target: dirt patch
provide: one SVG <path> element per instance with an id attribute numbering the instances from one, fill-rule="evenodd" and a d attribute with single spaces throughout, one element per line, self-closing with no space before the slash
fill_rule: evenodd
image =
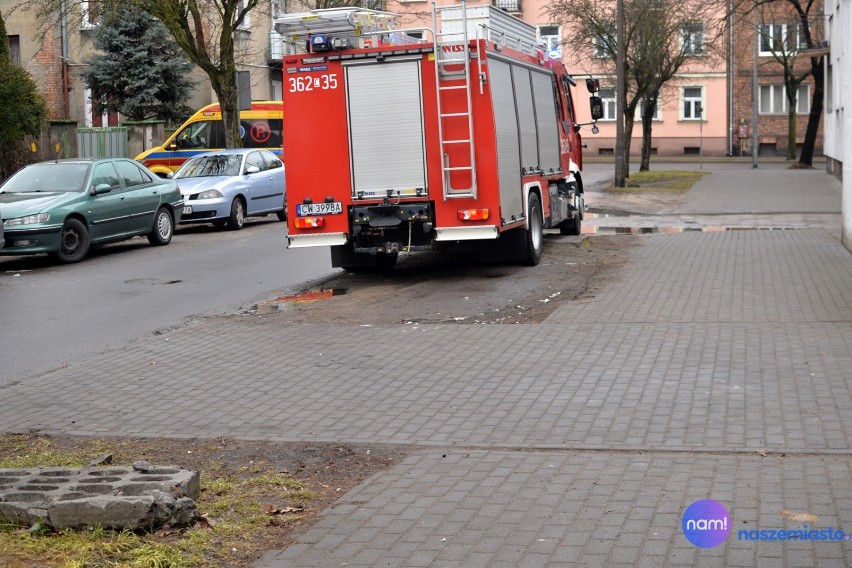
<path id="1" fill-rule="evenodd" d="M 347 325 L 428 324 L 490 324 L 539 323 L 563 303 L 593 296 L 598 289 L 617 276 L 619 267 L 626 261 L 628 250 L 636 245 L 636 240 L 622 236 L 598 236 L 579 239 L 547 234 L 541 263 L 534 267 L 505 264 L 482 263 L 475 252 L 463 250 L 418 254 L 401 260 L 393 271 L 386 273 L 344 273 L 322 283 L 318 289 L 307 290 L 308 295 L 271 300 L 279 309 L 273 319 L 296 323 L 322 323 Z"/>
<path id="2" fill-rule="evenodd" d="M 677 211 L 685 199 L 685 195 L 678 192 L 655 191 L 608 193 L 602 194 L 587 193 L 586 198 L 587 212 L 594 214 L 616 214 L 623 215 L 632 214 L 636 215 L 645 214 L 667 214 Z"/>
<path id="3" fill-rule="evenodd" d="M 401 325 L 424 323 L 449 325 L 539 323 L 564 303 L 591 298 L 618 275 L 637 239 L 629 236 L 563 237 L 557 234 L 547 234 L 541 263 L 536 267 L 479 262 L 477 253 L 462 249 L 403 257 L 393 271 L 384 273 L 342 273 L 294 298 L 272 300 L 268 305 L 281 305 L 281 309 L 256 319 L 258 325 L 280 325 L 286 321 L 338 325 Z M 33 459 L 83 453 L 91 459 L 108 452 L 114 455 L 113 463 L 125 465 L 141 459 L 158 465 L 171 465 L 201 471 L 202 495 L 198 503 L 200 512 L 211 506 L 204 498 L 225 483 L 241 487 L 272 472 L 289 474 L 301 484 L 296 493 L 310 492 L 313 496 L 304 502 L 305 509 L 294 514 L 277 514 L 303 504 L 292 499 L 293 490 L 246 492 L 245 499 L 255 502 L 266 519 L 260 528 L 229 536 L 222 525 L 212 527 L 213 545 L 192 551 L 204 557 L 194 565 L 246 568 L 268 551 L 286 548 L 297 540 L 300 532 L 317 521 L 318 514 L 362 481 L 400 462 L 413 447 L 303 443 L 279 443 L 235 440 L 125 439 L 30 436 L 0 437 L 0 458 L 9 458 L 26 451 Z M 26 567 L 56 565 L 54 558 L 21 559 L 20 554 L 4 548 L 0 539 L 0 565 Z M 179 531 L 145 536 L 153 542 L 174 543 L 187 536 Z M 89 565 L 107 565 L 115 559 Z M 215 523 L 215 510 L 209 516 Z"/>
<path id="4" fill-rule="evenodd" d="M 106 453 L 113 454 L 113 464 L 128 465 L 139 459 L 161 465 L 173 465 L 201 472 L 202 497 L 198 500 L 199 511 L 210 519 L 213 544 L 192 552 L 203 554 L 204 559 L 199 565 L 243 568 L 251 565 L 268 551 L 285 548 L 296 541 L 298 534 L 316 521 L 319 513 L 364 480 L 400 462 L 412 448 L 388 445 L 350 445 L 315 443 L 279 443 L 235 440 L 220 438 L 211 440 L 87 438 L 57 436 L 7 435 L 0 438 L 0 458 L 10 459 L 19 455 L 34 454 L 55 462 L 64 456 L 94 459 Z M 268 521 L 261 529 L 236 536 L 236 542 L 225 533 L 217 537 L 217 512 L 206 510 L 205 492 L 216 491 L 217 480 L 243 481 L 268 474 L 268 472 L 287 474 L 298 480 L 303 488 L 300 494 L 309 493 L 313 496 L 304 503 L 304 510 L 294 514 L 277 514 L 295 504 L 291 499 L 292 489 L 248 494 L 244 498 L 256 501 L 268 514 Z M 0 539 L 0 565 L 27 568 L 52 564 L 56 559 L 23 558 L 14 550 L 5 550 Z M 158 532 L 144 537 L 157 543 L 173 543 L 185 534 L 186 530 Z"/>

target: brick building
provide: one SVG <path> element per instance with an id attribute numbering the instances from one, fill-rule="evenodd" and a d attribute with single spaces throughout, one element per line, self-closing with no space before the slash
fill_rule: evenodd
<path id="1" fill-rule="evenodd" d="M 48 103 L 49 117 L 54 120 L 66 119 L 77 122 L 79 126 L 97 126 L 118 125 L 121 116 L 97 116 L 93 111 L 89 92 L 78 75 L 79 69 L 85 66 L 85 60 L 94 50 L 94 35 L 100 20 L 97 11 L 98 2 L 87 0 L 68 1 L 66 13 L 53 13 L 46 19 L 39 19 L 35 10 L 24 9 L 19 0 L 0 0 L 0 11 L 3 15 L 9 40 L 10 52 L 13 61 L 28 71 Z M 251 72 L 253 99 L 270 99 L 276 92 L 280 100 L 280 67 L 270 66 L 272 14 L 279 2 L 270 0 L 258 7 L 256 17 L 250 20 L 238 32 L 236 39 L 238 69 Z M 213 102 L 215 98 L 206 75 L 196 68 L 192 75 L 197 87 L 187 104 L 194 108 Z"/>
<path id="2" fill-rule="evenodd" d="M 773 4 L 763 5 L 760 11 L 739 15 L 735 19 L 731 64 L 732 78 L 732 122 L 734 130 L 733 145 L 734 154 L 751 154 L 754 97 L 755 51 L 757 55 L 758 156 L 787 155 L 789 120 L 784 73 L 785 65 L 797 76 L 810 71 L 810 56 L 821 57 L 827 52 L 808 48 L 802 23 L 786 0 L 778 0 Z M 796 120 L 795 118 L 797 156 L 805 135 L 814 89 L 814 78 L 808 75 L 798 88 Z M 818 1 L 811 9 L 807 24 L 815 44 L 820 45 L 823 38 L 823 23 L 822 2 Z M 822 125 L 820 126 L 815 153 L 822 153 L 823 143 Z"/>

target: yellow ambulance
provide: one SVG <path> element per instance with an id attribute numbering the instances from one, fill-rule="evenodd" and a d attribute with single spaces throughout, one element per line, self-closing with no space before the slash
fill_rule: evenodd
<path id="1" fill-rule="evenodd" d="M 224 148 L 224 130 L 220 108 L 218 102 L 203 107 L 191 117 L 160 146 L 149 149 L 134 158 L 163 178 L 178 169 L 188 159 L 199 153 Z M 275 152 L 279 157 L 282 153 L 282 111 L 283 105 L 281 101 L 252 101 L 251 110 L 243 110 L 240 114 L 240 134 L 245 148 L 262 148 Z"/>

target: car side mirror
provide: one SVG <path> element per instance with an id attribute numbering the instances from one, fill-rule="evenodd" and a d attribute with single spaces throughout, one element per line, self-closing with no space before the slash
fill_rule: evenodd
<path id="1" fill-rule="evenodd" d="M 590 107 L 592 120 L 597 120 L 601 119 L 604 115 L 603 108 L 603 103 L 601 97 L 597 96 L 590 96 Z"/>
<path id="2" fill-rule="evenodd" d="M 174 177 L 174 172 L 168 172 L 165 177 L 168 179 L 173 179 Z"/>
<path id="3" fill-rule="evenodd" d="M 260 168 L 254 165 L 253 165 L 246 167 L 245 173 L 248 174 L 252 174 L 257 173 L 261 171 Z"/>
<path id="4" fill-rule="evenodd" d="M 169 144 L 167 148 L 169 151 L 173 151 L 177 150 L 177 143 L 173 141 L 173 142 Z"/>
<path id="5" fill-rule="evenodd" d="M 99 184 L 94 187 L 94 194 L 99 195 L 97 194 L 102 194 L 110 192 L 112 188 L 109 184 Z"/>

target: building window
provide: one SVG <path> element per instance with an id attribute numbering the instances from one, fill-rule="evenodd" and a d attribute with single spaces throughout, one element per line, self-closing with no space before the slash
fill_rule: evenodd
<path id="1" fill-rule="evenodd" d="M 788 110 L 788 103 L 786 95 L 786 89 L 784 85 L 760 85 L 759 110 L 761 114 L 787 114 Z M 797 92 L 797 114 L 810 114 L 810 85 L 800 85 Z"/>
<path id="2" fill-rule="evenodd" d="M 611 49 L 608 43 L 608 37 L 603 34 L 599 34 L 593 37 L 593 45 L 592 54 L 594 58 L 600 59 L 613 58 L 615 53 L 614 49 Z"/>
<path id="3" fill-rule="evenodd" d="M 82 28 L 91 28 L 96 26 L 100 23 L 101 15 L 100 2 L 96 0 L 82 0 Z"/>
<path id="4" fill-rule="evenodd" d="M 616 92 L 614 88 L 608 87 L 601 87 L 598 94 L 602 100 L 603 110 L 603 116 L 600 120 L 608 121 L 612 121 L 616 119 Z"/>
<path id="5" fill-rule="evenodd" d="M 776 53 L 792 52 L 807 47 L 803 34 L 800 33 L 798 26 L 789 26 L 786 24 L 762 24 L 760 28 L 760 56 L 770 56 Z"/>
<path id="6" fill-rule="evenodd" d="M 684 87 L 682 90 L 682 107 L 683 111 L 682 120 L 702 120 L 703 105 L 703 87 Z"/>
<path id="7" fill-rule="evenodd" d="M 251 12 L 246 12 L 241 23 L 237 26 L 239 30 L 246 31 L 251 31 Z M 249 0 L 240 0 L 238 4 L 238 9 L 235 14 L 235 18 L 239 16 L 239 13 L 246 9 Z"/>
<path id="8" fill-rule="evenodd" d="M 641 122 L 643 109 L 645 104 L 645 100 L 643 99 L 638 102 L 636 113 L 636 120 Z M 658 101 L 653 114 L 652 119 L 654 121 L 658 121 L 662 120 L 661 115 L 661 108 L 660 101 Z"/>
<path id="9" fill-rule="evenodd" d="M 559 26 L 546 25 L 537 27 L 537 32 L 540 43 L 544 45 L 546 53 L 552 58 L 557 59 L 561 59 L 562 55 L 561 37 L 559 31 Z"/>
<path id="10" fill-rule="evenodd" d="M 682 33 L 683 51 L 684 55 L 696 56 L 704 54 L 704 26 L 703 22 L 688 22 L 683 25 L 681 32 Z"/>
<path id="11" fill-rule="evenodd" d="M 15 66 L 20 66 L 20 35 L 8 35 L 9 51 L 9 55 L 11 64 Z"/>
<path id="12" fill-rule="evenodd" d="M 493 0 L 493 5 L 497 8 L 504 11 L 508 12 L 513 13 L 521 12 L 521 4 L 520 0 Z"/>

